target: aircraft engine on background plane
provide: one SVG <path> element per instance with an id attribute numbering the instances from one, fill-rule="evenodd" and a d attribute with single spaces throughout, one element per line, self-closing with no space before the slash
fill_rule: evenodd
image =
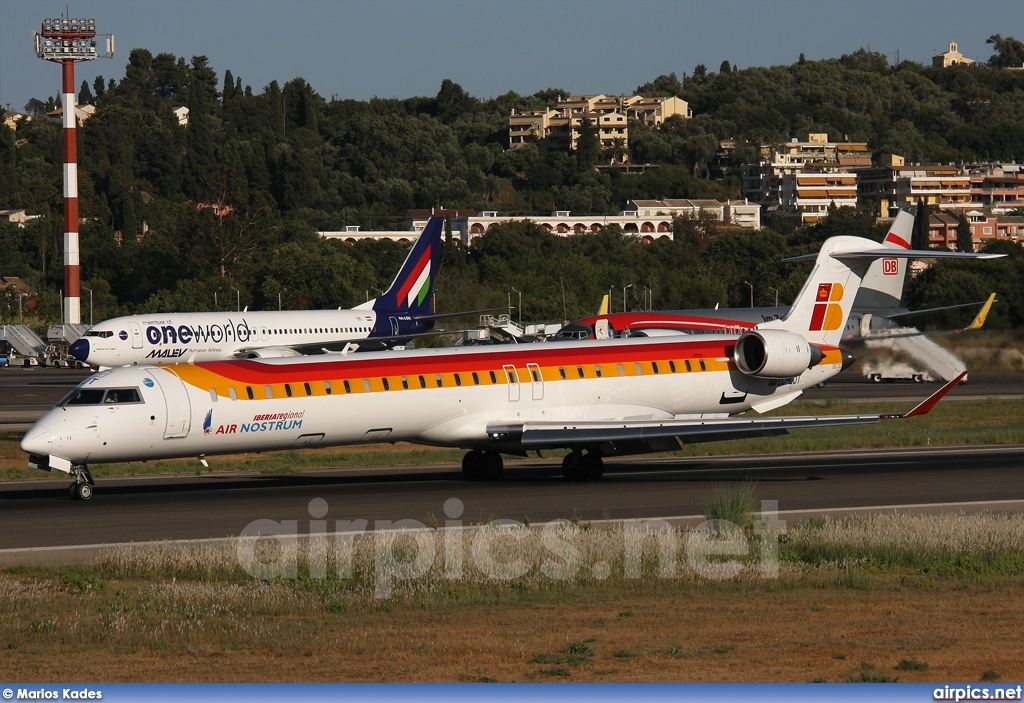
<path id="1" fill-rule="evenodd" d="M 266 347 L 248 350 L 240 354 L 235 358 L 254 359 L 261 359 L 285 357 L 293 357 L 302 356 L 302 354 L 294 349 L 285 347 Z"/>

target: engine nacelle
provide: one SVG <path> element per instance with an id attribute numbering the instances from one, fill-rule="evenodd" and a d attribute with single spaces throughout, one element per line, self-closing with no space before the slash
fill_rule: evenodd
<path id="1" fill-rule="evenodd" d="M 740 371 L 747 375 L 766 378 L 789 378 L 799 376 L 805 371 L 821 362 L 823 354 L 820 349 L 797 334 L 779 330 L 753 330 L 740 336 L 735 346 L 734 359 Z"/>
<path id="2" fill-rule="evenodd" d="M 238 358 L 252 359 L 259 359 L 302 356 L 303 355 L 291 348 L 285 347 L 266 347 L 248 350 L 238 356 Z"/>

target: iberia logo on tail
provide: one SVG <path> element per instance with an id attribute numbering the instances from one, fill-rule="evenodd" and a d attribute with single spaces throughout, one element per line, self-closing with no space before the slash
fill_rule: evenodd
<path id="1" fill-rule="evenodd" d="M 838 329 L 842 326 L 844 316 L 840 303 L 842 299 L 844 290 L 841 283 L 823 283 L 818 286 L 816 298 L 808 331 L 830 331 Z"/>
<path id="2" fill-rule="evenodd" d="M 422 304 L 430 289 L 431 263 L 432 246 L 427 246 L 408 278 L 398 291 L 397 299 L 399 304 L 405 303 L 409 307 Z"/>

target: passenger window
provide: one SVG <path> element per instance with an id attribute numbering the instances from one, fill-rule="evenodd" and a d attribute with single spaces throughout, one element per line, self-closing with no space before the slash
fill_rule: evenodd
<path id="1" fill-rule="evenodd" d="M 307 396 L 312 396 L 312 392 L 311 385 L 307 382 L 305 383 L 304 384 L 304 388 Z"/>
<path id="2" fill-rule="evenodd" d="M 273 394 L 273 390 L 271 385 L 265 385 L 265 389 L 266 395 L 268 399 L 273 399 L 274 395 Z"/>
<path id="3" fill-rule="evenodd" d="M 285 384 L 284 386 L 287 398 L 288 397 L 292 397 L 293 394 L 292 389 L 290 384 Z"/>
<path id="4" fill-rule="evenodd" d="M 489 372 L 489 376 L 492 384 L 497 384 L 497 378 L 496 374 L 493 370 Z"/>
<path id="5" fill-rule="evenodd" d="M 421 388 L 426 388 L 427 384 L 424 375 L 419 375 L 418 378 L 419 384 Z"/>
<path id="6" fill-rule="evenodd" d="M 327 395 L 331 395 L 332 393 L 332 387 L 330 381 L 324 381 L 325 391 Z"/>
<path id="7" fill-rule="evenodd" d="M 635 371 L 637 376 L 643 375 L 643 371 L 641 363 L 637 362 L 635 364 Z"/>
<path id="8" fill-rule="evenodd" d="M 402 378 L 401 376 L 401 381 L 403 389 L 409 389 L 409 383 L 407 377 L 403 376 Z"/>
<path id="9" fill-rule="evenodd" d="M 369 380 L 367 379 L 363 379 L 363 383 L 364 389 L 367 393 L 371 391 L 371 384 Z"/>
<path id="10" fill-rule="evenodd" d="M 669 366 L 670 370 L 673 374 L 677 372 L 677 369 L 674 360 L 670 360 L 669 362 Z"/>
<path id="11" fill-rule="evenodd" d="M 540 382 L 541 380 L 541 376 L 539 370 L 535 369 L 534 369 L 532 370 L 531 371 L 532 377 L 534 382 Z"/>
<path id="12" fill-rule="evenodd" d="M 382 381 L 383 387 L 385 391 L 390 390 L 390 385 L 389 381 L 386 377 L 381 379 Z"/>
<path id="13" fill-rule="evenodd" d="M 687 372 L 691 372 L 692 370 L 691 362 L 689 360 L 685 360 L 685 367 Z"/>
<path id="14" fill-rule="evenodd" d="M 508 375 L 509 375 L 509 379 L 510 383 L 518 383 L 516 373 L 515 371 L 511 371 Z"/>
<path id="15" fill-rule="evenodd" d="M 602 377 L 602 371 L 600 365 L 595 365 L 595 373 L 598 378 Z"/>
<path id="16" fill-rule="evenodd" d="M 699 363 L 702 371 L 706 371 L 707 369 L 706 363 L 704 359 L 700 359 Z"/>
<path id="17" fill-rule="evenodd" d="M 253 400 L 254 398 L 254 392 L 252 387 L 250 386 L 246 386 L 246 390 L 247 396 L 249 400 Z"/>
<path id="18" fill-rule="evenodd" d="M 657 362 L 655 361 L 656 362 L 652 362 L 652 369 L 654 374 L 659 374 L 660 372 L 659 367 Z"/>
<path id="19" fill-rule="evenodd" d="M 582 366 L 578 366 L 577 369 L 578 375 L 580 379 L 584 378 L 585 376 L 584 370 Z"/>
<path id="20" fill-rule="evenodd" d="M 229 390 L 229 394 L 230 398 L 234 401 L 238 399 L 237 393 L 235 388 L 230 386 Z"/>
<path id="21" fill-rule="evenodd" d="M 560 375 L 563 380 L 567 378 L 566 372 L 564 368 L 565 367 L 560 367 L 559 370 Z"/>
<path id="22" fill-rule="evenodd" d="M 441 374 L 436 374 L 435 377 L 436 384 L 438 388 L 443 387 L 443 380 Z"/>
<path id="23" fill-rule="evenodd" d="M 344 380 L 343 383 L 344 388 L 346 393 L 351 393 L 352 391 L 350 382 L 348 380 Z"/>
<path id="24" fill-rule="evenodd" d="M 478 373 L 474 371 L 473 373 L 472 371 L 472 377 L 475 385 L 479 385 L 480 383 L 480 378 Z"/>
<path id="25" fill-rule="evenodd" d="M 624 376 L 625 374 L 623 365 L 620 363 L 618 364 L 617 365 L 617 369 L 620 376 Z"/>
<path id="26" fill-rule="evenodd" d="M 454 373 L 454 378 L 456 386 L 461 386 L 462 384 L 461 378 L 460 374 L 456 373 L 455 375 Z"/>

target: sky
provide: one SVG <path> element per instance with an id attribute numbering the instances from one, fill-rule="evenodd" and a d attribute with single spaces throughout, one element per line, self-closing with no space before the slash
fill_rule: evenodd
<path id="1" fill-rule="evenodd" d="M 184 57 L 204 54 L 222 81 L 225 69 L 258 93 L 275 78 L 280 84 L 301 76 L 326 100 L 434 96 L 447 77 L 476 97 L 486 99 L 512 91 L 527 95 L 552 86 L 577 94 L 627 94 L 664 73 L 689 74 L 698 63 L 716 72 L 724 59 L 741 68 L 794 63 L 802 52 L 809 60 L 837 57 L 863 47 L 901 59 L 925 63 L 955 40 L 964 56 L 984 62 L 994 51 L 984 41 L 993 34 L 1024 38 L 1024 3 L 1016 0 L 759 0 L 281 0 L 0 0 L 0 106 L 20 110 L 33 97 L 42 99 L 60 94 L 60 68 L 35 56 L 31 34 L 49 16 L 95 17 L 98 32 L 115 35 L 115 57 L 77 65 L 76 84 L 97 77 L 121 79 L 132 47 Z"/>

